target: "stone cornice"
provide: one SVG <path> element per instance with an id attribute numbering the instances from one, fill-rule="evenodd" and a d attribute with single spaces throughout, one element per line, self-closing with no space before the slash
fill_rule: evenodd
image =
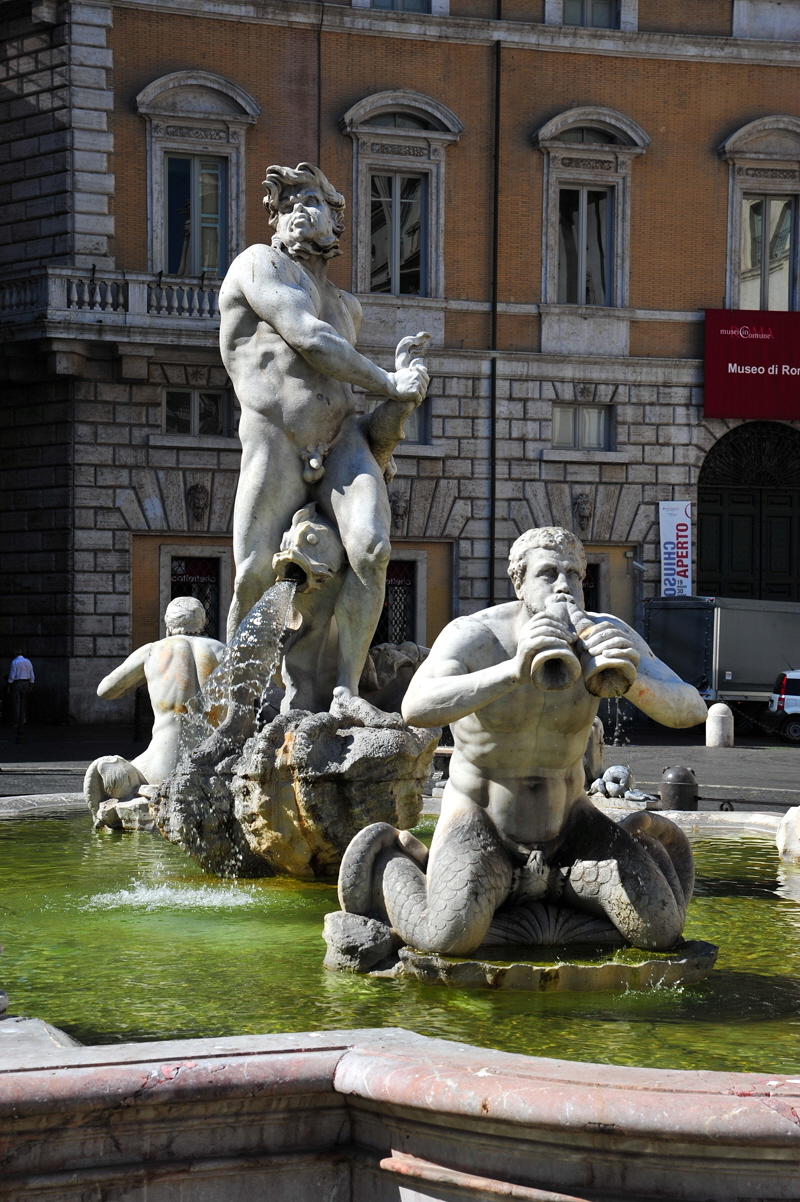
<path id="1" fill-rule="evenodd" d="M 774 41 L 567 27 L 467 18 L 424 16 L 335 5 L 321 5 L 315 0 L 114 0 L 114 6 L 253 23 L 318 28 L 326 31 L 426 41 L 445 41 L 484 46 L 499 41 L 507 46 L 554 52 L 610 56 L 774 66 L 800 66 L 800 44 Z"/>

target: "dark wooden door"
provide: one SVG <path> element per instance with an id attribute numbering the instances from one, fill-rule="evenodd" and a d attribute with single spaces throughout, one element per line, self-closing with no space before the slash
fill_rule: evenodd
<path id="1" fill-rule="evenodd" d="M 779 491 L 765 488 L 701 487 L 698 494 L 698 594 L 721 596 L 792 601 L 800 599 L 800 490 Z"/>

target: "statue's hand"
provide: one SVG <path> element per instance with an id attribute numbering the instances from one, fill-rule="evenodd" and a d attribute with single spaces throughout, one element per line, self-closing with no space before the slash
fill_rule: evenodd
<path id="1" fill-rule="evenodd" d="M 605 657 L 611 659 L 627 659 L 635 669 L 640 662 L 640 653 L 626 634 L 613 624 L 609 622 L 600 622 L 587 631 L 585 636 L 581 636 L 581 642 L 590 656 L 595 657 Z"/>
<path id="2" fill-rule="evenodd" d="M 389 373 L 389 379 L 393 388 L 391 399 L 406 402 L 412 402 L 416 405 L 420 404 L 425 397 L 429 381 L 429 374 L 422 360 L 416 358 L 409 365 L 393 373 Z"/>
<path id="3" fill-rule="evenodd" d="M 406 402 L 413 401 L 417 406 L 425 398 L 429 381 L 429 374 L 421 357 L 430 342 L 431 334 L 421 331 L 417 335 L 404 337 L 397 345 L 395 356 L 395 372 L 390 374 L 390 378 L 394 384 L 396 391 L 392 398 Z"/>
<path id="4" fill-rule="evenodd" d="M 536 614 L 526 622 L 522 629 L 515 659 L 515 677 L 519 683 L 527 683 L 530 679 L 531 665 L 534 659 L 540 652 L 551 649 L 568 650 L 575 639 L 574 633 L 557 619 L 548 613 L 543 612 Z"/>

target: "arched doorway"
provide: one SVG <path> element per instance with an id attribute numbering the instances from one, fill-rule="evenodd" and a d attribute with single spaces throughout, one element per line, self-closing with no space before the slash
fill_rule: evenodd
<path id="1" fill-rule="evenodd" d="M 800 432 L 779 422 L 753 421 L 729 431 L 709 451 L 701 469 L 698 488 L 698 594 L 789 601 L 800 601 Z"/>

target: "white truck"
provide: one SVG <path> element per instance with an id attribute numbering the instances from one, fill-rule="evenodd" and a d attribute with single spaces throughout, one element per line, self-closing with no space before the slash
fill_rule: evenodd
<path id="1" fill-rule="evenodd" d="M 645 637 L 656 655 L 696 688 L 708 702 L 723 701 L 730 705 L 739 722 L 767 729 L 789 742 L 800 744 L 800 603 L 715 597 L 657 598 L 645 601 Z"/>

